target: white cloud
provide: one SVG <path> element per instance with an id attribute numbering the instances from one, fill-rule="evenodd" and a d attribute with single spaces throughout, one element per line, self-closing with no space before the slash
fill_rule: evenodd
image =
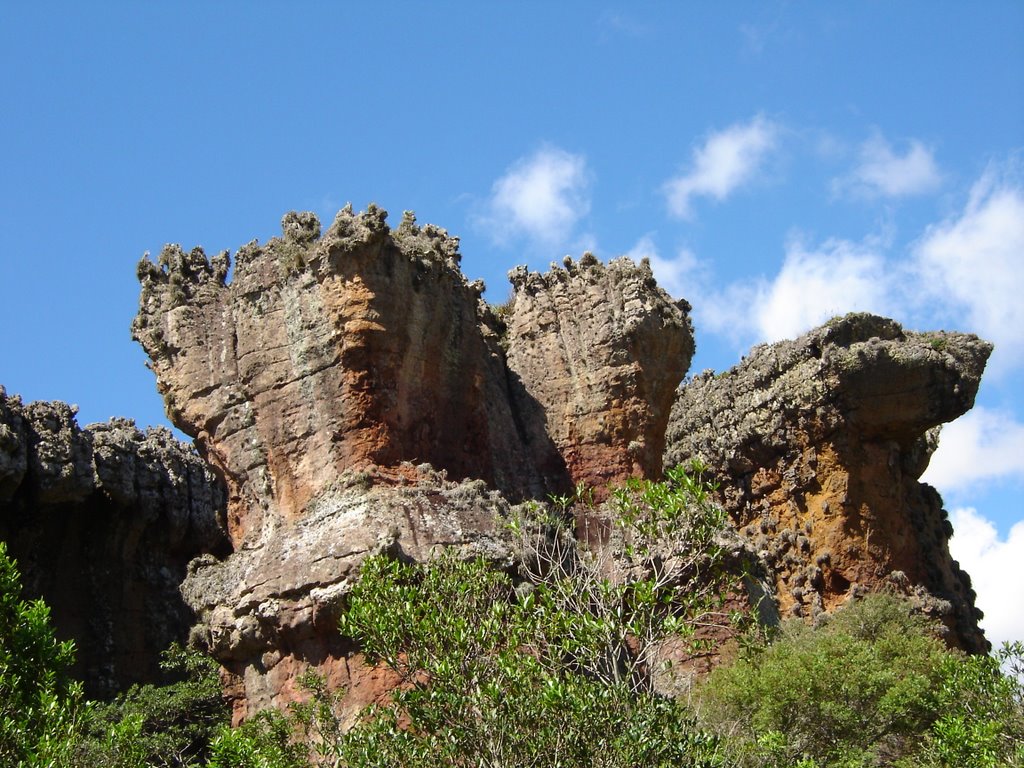
<path id="1" fill-rule="evenodd" d="M 1024 426 L 1010 413 L 977 406 L 971 412 L 943 427 L 938 447 L 922 480 L 937 487 L 942 493 L 955 493 L 967 490 L 976 483 L 1014 476 L 1024 480 Z"/>
<path id="2" fill-rule="evenodd" d="M 989 171 L 974 185 L 964 211 L 957 217 L 929 228 L 916 246 L 914 260 L 921 288 L 928 298 L 951 304 L 967 315 L 967 328 L 996 344 L 992 362 L 997 369 L 1024 363 L 1024 186 L 998 181 L 994 172 Z"/>
<path id="3" fill-rule="evenodd" d="M 954 535 L 950 542 L 951 554 L 970 575 L 977 597 L 976 604 L 985 614 L 981 623 L 990 642 L 997 648 L 1002 641 L 1024 640 L 1024 594 L 1015 575 L 1024 559 L 1024 522 L 1018 522 L 1010 530 L 1006 539 L 1000 539 L 994 525 L 972 508 L 960 508 L 951 513 Z"/>
<path id="4" fill-rule="evenodd" d="M 674 216 L 690 218 L 693 197 L 709 196 L 721 201 L 739 187 L 754 178 L 768 153 L 777 146 L 779 127 L 759 114 L 749 123 L 733 125 L 710 136 L 702 146 L 694 149 L 692 171 L 669 180 L 664 187 L 669 210 Z"/>
<path id="5" fill-rule="evenodd" d="M 647 235 L 641 238 L 626 255 L 638 262 L 646 257 L 650 262 L 652 271 L 660 287 L 675 298 L 685 298 L 698 290 L 705 280 L 706 268 L 689 249 L 681 248 L 674 259 L 660 256 L 651 236 Z"/>
<path id="6" fill-rule="evenodd" d="M 653 30 L 652 26 L 622 11 L 605 10 L 598 16 L 598 26 L 603 31 L 602 40 L 608 39 L 610 34 L 615 36 L 622 35 L 633 38 L 638 38 L 646 36 Z"/>
<path id="7" fill-rule="evenodd" d="M 793 239 L 787 246 L 784 264 L 772 282 L 762 281 L 747 292 L 732 290 L 719 294 L 716 300 L 730 303 L 733 324 L 738 317 L 746 317 L 749 330 L 761 341 L 771 342 L 795 337 L 834 316 L 853 311 L 868 311 L 883 314 L 890 314 L 897 303 L 889 286 L 885 261 L 875 242 L 856 243 L 832 238 L 816 248 L 808 248 L 800 239 Z M 727 317 L 726 311 L 715 311 L 712 316 Z M 746 306 L 735 304 L 746 301 Z"/>
<path id="8" fill-rule="evenodd" d="M 486 214 L 479 222 L 499 241 L 522 234 L 547 246 L 562 244 L 569 238 L 576 223 L 590 211 L 589 193 L 590 177 L 585 158 L 552 146 L 545 146 L 530 156 L 521 159 L 511 166 L 506 173 L 494 183 Z"/>
<path id="9" fill-rule="evenodd" d="M 833 190 L 837 193 L 848 192 L 869 197 L 901 197 L 923 194 L 934 191 L 941 183 L 941 175 L 935 162 L 932 151 L 919 141 L 911 140 L 905 154 L 897 154 L 881 134 L 875 134 L 861 146 L 859 166 L 848 176 L 833 181 Z"/>

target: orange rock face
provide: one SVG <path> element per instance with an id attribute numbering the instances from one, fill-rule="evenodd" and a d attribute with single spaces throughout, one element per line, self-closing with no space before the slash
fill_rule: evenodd
<path id="1" fill-rule="evenodd" d="M 868 315 L 851 315 L 832 322 L 794 341 L 755 349 L 743 364 L 719 376 L 701 375 L 682 390 L 674 406 L 666 460 L 675 464 L 697 456 L 710 464 L 721 482 L 722 498 L 740 532 L 747 536 L 775 576 L 778 604 L 784 616 L 815 617 L 863 591 L 888 590 L 906 594 L 948 625 L 951 643 L 976 652 L 986 649 L 969 580 L 949 555 L 947 543 L 951 530 L 936 490 L 919 482 L 935 444 L 932 429 L 970 409 L 992 346 L 967 334 L 921 334 L 908 332 L 892 321 Z"/>

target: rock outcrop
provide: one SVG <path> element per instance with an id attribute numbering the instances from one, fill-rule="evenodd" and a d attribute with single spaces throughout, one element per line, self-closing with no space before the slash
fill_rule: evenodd
<path id="1" fill-rule="evenodd" d="M 603 484 L 635 475 L 657 476 L 671 399 L 688 366 L 693 344 L 685 302 L 674 302 L 655 285 L 649 266 L 622 259 L 606 266 L 591 257 L 543 276 L 516 271 L 514 303 L 502 319 L 481 299 L 482 283 L 469 283 L 459 269 L 458 241 L 434 226 L 418 226 L 410 213 L 394 231 L 385 224 L 386 213 L 372 206 L 363 214 L 344 209 L 324 234 L 313 214 L 286 214 L 282 238 L 241 248 L 228 282 L 228 258 L 167 246 L 155 264 L 144 258 L 138 267 L 143 292 L 132 332 L 148 353 L 173 424 L 191 436 L 227 487 L 229 528 L 235 552 L 223 562 L 200 561 L 182 587 L 199 620 L 194 636 L 233 672 L 245 709 L 276 701 L 310 663 L 362 697 L 328 606 L 344 593 L 363 558 L 385 545 L 422 560 L 435 546 L 457 544 L 507 561 L 509 552 L 497 545 L 508 502 L 567 491 L 578 481 Z"/>
<path id="2" fill-rule="evenodd" d="M 968 578 L 948 555 L 950 529 L 936 491 L 918 482 L 934 446 L 936 427 L 970 409 L 991 347 L 972 335 L 906 332 L 893 321 L 861 314 L 835 320 L 795 341 L 759 347 L 739 366 L 720 375 L 702 374 L 678 390 L 695 348 L 686 304 L 657 288 L 649 264 L 622 258 L 603 265 L 589 254 L 542 274 L 513 269 L 511 300 L 492 309 L 459 270 L 458 239 L 407 214 L 394 230 L 372 205 L 364 214 L 343 209 L 325 233 L 312 213 L 288 213 L 282 221 L 283 237 L 239 249 L 231 278 L 229 257 L 169 246 L 137 267 L 143 291 L 132 335 L 145 347 L 172 422 L 195 440 L 195 452 L 176 443 L 167 431 L 140 432 L 124 420 L 79 429 L 68 405 L 22 403 L 0 392 L 0 534 L 20 561 L 31 593 L 47 597 L 62 634 L 75 636 L 90 692 L 103 694 L 155 676 L 159 651 L 186 635 L 221 661 L 238 720 L 259 708 L 293 701 L 301 673 L 312 666 L 345 691 L 350 714 L 390 689 L 396 680 L 368 665 L 336 628 L 339 609 L 365 558 L 377 551 L 422 561 L 442 546 L 510 567 L 514 553 L 504 525 L 514 504 L 587 485 L 599 502 L 607 486 L 633 476 L 656 478 L 664 466 L 700 457 L 721 483 L 721 500 L 742 538 L 731 535 L 733 559 L 765 577 L 763 587 L 778 594 L 764 614 L 816 618 L 856 594 L 879 589 L 902 592 L 946 623 L 950 642 L 972 651 L 986 650 Z M 610 526 L 606 508 L 580 513 L 578 534 L 603 544 Z M 728 604 L 740 608 L 748 598 L 737 587 Z"/>
<path id="3" fill-rule="evenodd" d="M 0 535 L 19 564 L 27 594 L 46 599 L 61 638 L 74 638 L 77 648 L 76 673 L 85 679 L 89 695 L 106 697 L 135 683 L 158 679 L 160 654 L 172 641 L 184 642 L 195 617 L 178 591 L 190 560 L 203 553 L 225 555 L 229 549 L 224 524 L 224 493 L 195 450 L 176 441 L 166 428 L 140 432 L 130 421 L 117 419 L 82 429 L 76 424 L 74 408 L 63 403 L 37 402 L 26 405 L 0 388 Z"/>
<path id="4" fill-rule="evenodd" d="M 531 466 L 510 412 L 498 338 L 481 319 L 481 284 L 469 284 L 458 269 L 458 241 L 434 226 L 417 227 L 410 215 L 394 233 L 386 226 L 384 212 L 373 207 L 363 215 L 343 210 L 322 238 L 318 221 L 310 214 L 289 214 L 283 221 L 284 237 L 261 246 L 252 242 L 237 252 L 232 282 L 227 283 L 227 253 L 208 260 L 199 248 L 186 253 L 174 245 L 163 250 L 157 266 L 144 259 L 139 267 L 143 296 L 132 334 L 145 347 L 174 425 L 191 436 L 228 486 L 230 530 L 235 544 L 258 539 L 283 520 L 294 519 L 345 471 L 394 466 L 405 460 L 430 463 L 459 477 L 479 477 L 511 494 L 544 493 L 545 484 Z"/>
<path id="5" fill-rule="evenodd" d="M 345 473 L 296 520 L 282 526 L 260 546 L 241 549 L 222 561 L 210 556 L 193 561 L 182 591 L 200 618 L 192 633 L 192 644 L 210 651 L 228 670 L 237 719 L 270 705 L 282 706 L 300 694 L 296 680 L 312 666 L 336 689 L 346 689 L 345 710 L 353 716 L 392 685 L 387 674 L 363 665 L 357 650 L 337 632 L 338 610 L 366 557 L 383 552 L 398 558 L 424 561 L 441 548 L 458 548 L 468 557 L 482 557 L 501 567 L 511 567 L 514 558 L 504 523 L 508 519 L 509 503 L 481 480 L 454 482 L 427 466 L 405 466 L 399 483 L 393 474 Z"/>
<path id="6" fill-rule="evenodd" d="M 947 542 L 952 532 L 937 491 L 918 481 L 936 444 L 934 428 L 970 410 L 992 346 L 972 335 L 952 333 L 912 333 L 893 321 L 869 315 L 855 314 L 834 320 L 796 340 L 755 348 L 744 362 L 721 375 L 701 374 L 682 388 L 671 413 L 666 463 L 678 463 L 695 457 L 707 462 L 721 483 L 722 500 L 739 530 L 748 537 L 776 575 L 778 600 L 783 615 L 813 618 L 863 590 L 891 590 L 911 596 L 927 611 L 941 618 L 951 630 L 950 642 L 972 651 L 986 650 L 968 577 L 950 557 Z"/>
<path id="7" fill-rule="evenodd" d="M 565 464 L 572 482 L 600 489 L 624 477 L 657 477 L 661 474 L 666 424 L 677 386 L 689 368 L 694 349 L 688 302 L 672 302 L 656 285 L 648 262 L 637 265 L 625 257 L 603 265 L 588 253 L 578 262 L 566 257 L 564 270 L 555 266 L 546 274 L 531 273 L 521 266 L 509 274 L 514 290 L 507 312 L 509 368 L 531 400 L 518 406 L 521 413 L 535 403 L 543 410 L 541 417 L 527 422 L 543 428 Z M 533 438 L 532 445 L 544 445 L 544 439 Z"/>

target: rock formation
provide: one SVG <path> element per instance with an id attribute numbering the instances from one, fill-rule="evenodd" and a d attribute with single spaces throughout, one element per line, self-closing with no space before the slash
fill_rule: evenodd
<path id="1" fill-rule="evenodd" d="M 970 410 L 992 346 L 972 335 L 952 333 L 912 333 L 893 321 L 869 315 L 855 314 L 834 320 L 796 340 L 756 348 L 744 362 L 720 375 L 702 374 L 682 388 L 672 411 L 666 462 L 677 463 L 697 456 L 709 464 L 721 482 L 722 499 L 735 524 L 753 543 L 776 576 L 778 601 L 783 615 L 813 617 L 830 610 L 858 591 L 885 589 L 907 594 L 951 627 L 951 642 L 973 652 L 986 650 L 968 577 L 951 558 L 946 544 L 952 531 L 936 491 L 918 481 L 936 444 L 933 428 Z"/>
<path id="2" fill-rule="evenodd" d="M 666 420 L 678 385 L 688 369 L 695 347 L 686 302 L 673 303 L 657 288 L 647 261 L 638 266 L 626 257 L 604 266 L 588 253 L 576 264 L 567 256 L 564 269 L 555 268 L 543 276 L 520 267 L 509 274 L 514 291 L 508 310 L 508 365 L 532 400 L 543 409 L 542 419 L 531 420 L 552 440 L 574 482 L 601 489 L 623 476 L 654 477 L 661 475 Z M 520 411 L 528 410 L 529 404 L 520 404 Z"/>
<path id="3" fill-rule="evenodd" d="M 172 641 L 184 642 L 194 617 L 179 591 L 189 560 L 202 553 L 227 554 L 223 491 L 194 450 L 176 441 L 166 428 L 139 432 L 130 421 L 118 419 L 80 429 L 75 420 L 75 409 L 63 403 L 38 402 L 26 405 L 0 388 L 0 536 L 18 561 L 28 595 L 45 597 L 61 638 L 75 638 L 77 649 L 76 673 L 84 679 L 90 696 L 108 696 L 135 683 L 158 679 L 160 654 Z"/>
<path id="4" fill-rule="evenodd" d="M 237 253 L 233 279 L 227 284 L 228 254 L 208 260 L 201 249 L 165 248 L 157 266 L 145 258 L 138 267 L 143 292 L 132 335 L 145 347 L 174 425 L 189 435 L 227 483 L 231 536 L 236 545 L 277 524 L 264 518 L 294 519 L 344 471 L 426 462 L 456 478 L 480 478 L 514 498 L 539 497 L 590 476 L 608 478 L 658 469 L 668 401 L 687 368 L 693 344 L 685 311 L 656 287 L 648 267 L 636 267 L 626 260 L 606 269 L 595 260 L 547 277 L 521 275 L 505 341 L 516 366 L 505 365 L 501 323 L 481 299 L 482 283 L 469 283 L 458 269 L 458 241 L 432 225 L 418 227 L 410 213 L 393 232 L 385 223 L 386 213 L 372 206 L 364 214 L 343 210 L 323 236 L 313 214 L 288 214 L 281 223 L 285 236 L 261 246 L 251 242 Z M 583 446 L 572 444 L 568 420 L 584 414 Z M 636 455 L 632 460 L 617 459 L 610 469 L 585 468 L 606 455 Z M 532 286 L 545 280 L 561 288 L 541 301 Z M 572 305 L 588 308 L 577 320 L 565 316 Z M 561 400 L 576 391 L 569 412 Z M 558 380 L 552 387 L 542 380 L 545 373 Z"/>
<path id="5" fill-rule="evenodd" d="M 673 300 L 656 286 L 649 264 L 622 258 L 603 265 L 589 254 L 542 274 L 513 269 L 509 304 L 492 309 L 459 270 L 458 239 L 407 214 L 393 230 L 381 209 L 356 214 L 347 206 L 324 233 L 312 213 L 288 213 L 281 238 L 240 248 L 230 280 L 229 257 L 167 245 L 155 264 L 144 258 L 137 271 L 143 290 L 132 335 L 144 346 L 173 424 L 195 439 L 197 454 L 176 444 L 165 430 L 140 433 L 123 420 L 79 430 L 67 405 L 32 404 L 0 395 L 0 537 L 10 541 L 34 592 L 50 600 L 58 626 L 79 641 L 83 670 L 95 693 L 153 676 L 160 649 L 186 634 L 222 662 L 237 717 L 295 698 L 298 675 L 315 666 L 334 687 L 345 686 L 350 713 L 387 691 L 395 680 L 362 662 L 357 649 L 336 631 L 339 606 L 367 556 L 379 551 L 423 561 L 437 548 L 454 546 L 506 566 L 513 560 L 504 524 L 513 504 L 586 484 L 599 500 L 607 485 L 632 476 L 657 477 L 665 465 L 701 457 L 721 482 L 721 500 L 740 534 L 735 557 L 766 571 L 782 614 L 813 619 L 861 591 L 887 589 L 906 593 L 948 625 L 950 642 L 974 651 L 986 649 L 968 580 L 948 554 L 949 527 L 936 491 L 918 482 L 933 448 L 936 427 L 970 409 L 991 347 L 971 335 L 907 332 L 893 321 L 861 314 L 835 320 L 795 341 L 759 347 L 739 366 L 721 375 L 702 374 L 678 390 L 694 350 L 688 303 Z"/>
<path id="6" fill-rule="evenodd" d="M 282 238 L 241 248 L 229 283 L 227 254 L 208 259 L 200 249 L 165 248 L 156 265 L 145 259 L 139 265 L 142 295 L 133 333 L 146 349 L 173 423 L 189 435 L 227 485 L 229 526 L 235 553 L 223 562 L 202 561 L 192 570 L 183 590 L 201 619 L 193 638 L 213 649 L 241 686 L 249 708 L 274 700 L 306 664 L 314 664 L 361 696 L 347 676 L 347 649 L 339 646 L 329 605 L 345 591 L 362 558 L 385 545 L 422 559 L 435 545 L 459 543 L 476 550 L 501 530 L 500 510 L 512 500 L 568 491 L 576 481 L 603 483 L 659 471 L 668 409 L 694 349 L 685 303 L 674 302 L 655 285 L 649 266 L 623 259 L 606 266 L 591 257 L 543 276 L 516 271 L 514 300 L 503 320 L 481 299 L 482 284 L 468 282 L 459 270 L 458 241 L 434 226 L 419 227 L 410 213 L 391 231 L 381 210 L 372 206 L 363 214 L 344 209 L 324 234 L 313 214 L 286 214 Z M 508 558 L 508 550 L 488 545 L 493 558 Z M 448 488 L 435 471 L 455 481 L 474 481 Z"/>

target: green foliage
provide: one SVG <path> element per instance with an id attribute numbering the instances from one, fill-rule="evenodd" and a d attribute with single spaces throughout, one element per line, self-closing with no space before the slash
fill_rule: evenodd
<path id="1" fill-rule="evenodd" d="M 464 562 L 447 553 L 424 567 L 376 557 L 365 563 L 340 628 L 359 641 L 368 656 L 396 670 L 403 684 L 386 706 L 370 711 L 345 739 L 343 753 L 347 765 L 518 765 L 607 766 L 712 765 L 717 761 L 717 740 L 697 729 L 685 705 L 654 693 L 652 679 L 659 643 L 668 636 L 685 634 L 713 613 L 722 583 L 722 550 L 714 543 L 725 522 L 695 467 L 670 471 L 666 483 L 634 482 L 614 495 L 616 541 L 598 551 L 580 548 L 565 523 L 575 505 L 585 518 L 595 513 L 588 490 L 579 487 L 572 497 L 553 498 L 553 507 L 535 507 L 509 523 L 520 545 L 523 584 L 478 560 Z"/>
<path id="2" fill-rule="evenodd" d="M 332 699 L 316 678 L 305 681 L 313 693 L 310 703 L 293 707 L 287 719 L 268 717 L 251 725 L 249 733 L 225 734 L 214 746 L 213 765 L 297 765 L 295 752 L 283 754 L 289 726 L 300 735 L 307 763 L 367 768 L 374 766 L 632 766 L 719 765 L 718 739 L 700 730 L 684 703 L 655 693 L 652 681 L 659 641 L 710 618 L 708 607 L 720 589 L 722 553 L 714 542 L 724 523 L 724 514 L 711 504 L 700 478 L 679 470 L 665 483 L 634 483 L 614 497 L 616 539 L 596 552 L 579 547 L 567 524 L 575 506 L 584 516 L 597 514 L 584 487 L 548 506 L 534 506 L 509 522 L 520 548 L 521 570 L 509 574 L 482 560 L 461 560 L 450 551 L 425 564 L 408 564 L 380 556 L 365 561 L 340 624 L 343 633 L 357 640 L 369 660 L 391 668 L 400 682 L 386 703 L 368 709 L 346 734 L 337 726 Z"/>
<path id="3" fill-rule="evenodd" d="M 21 766 L 62 766 L 66 762 L 78 724 L 81 695 L 81 687 L 70 678 L 69 671 L 74 655 L 73 643 L 56 641 L 50 624 L 49 609 L 42 600 L 27 602 L 21 599 L 20 575 L 15 562 L 7 556 L 6 544 L 0 541 L 0 765 Z"/>
<path id="4" fill-rule="evenodd" d="M 295 722 L 275 710 L 265 710 L 235 729 L 224 727 L 211 744 L 211 752 L 207 768 L 307 768 L 315 756 L 312 746 L 301 739 L 296 739 Z"/>
<path id="5" fill-rule="evenodd" d="M 927 736 L 923 752 L 933 765 L 954 768 L 995 768 L 999 766 L 1024 766 L 1024 680 L 1020 675 L 1024 658 L 1024 643 L 1005 644 L 995 656 L 979 656 L 963 657 L 951 654 L 942 661 L 940 682 L 936 694 L 936 717 Z M 1000 670 L 1000 663 L 1007 664 L 1009 675 Z"/>
<path id="6" fill-rule="evenodd" d="M 699 693 L 703 721 L 730 735 L 730 758 L 740 766 L 870 766 L 887 764 L 977 767 L 1012 764 L 1014 745 L 1024 738 L 1017 684 L 999 672 L 997 660 L 949 652 L 924 620 L 912 614 L 906 602 L 881 595 L 868 597 L 836 613 L 833 619 L 816 631 L 799 622 L 785 625 L 775 642 L 753 649 L 731 666 L 714 671 Z"/>
<path id="7" fill-rule="evenodd" d="M 385 702 L 367 709 L 347 731 L 337 716 L 339 698 L 313 673 L 302 679 L 309 701 L 257 715 L 236 730 L 229 727 L 215 662 L 175 647 L 166 654 L 164 667 L 178 679 L 169 685 L 135 687 L 111 703 L 86 705 L 67 673 L 73 649 L 54 640 L 45 605 L 20 600 L 17 570 L 0 543 L 0 765 L 106 768 L 181 767 L 234 768 L 527 767 L 719 766 L 723 768 L 812 768 L 892 765 L 901 768 L 1024 768 L 1024 643 L 1007 646 L 995 658 L 948 652 L 927 623 L 895 597 L 872 596 L 839 611 L 818 629 L 796 622 L 748 641 L 736 662 L 715 671 L 694 693 L 699 718 L 689 702 L 658 694 L 668 676 L 659 656 L 666 640 L 695 652 L 706 650 L 700 628 L 734 622 L 720 595 L 732 585 L 722 537 L 727 518 L 711 499 L 700 464 L 670 471 L 662 484 L 636 480 L 613 494 L 610 506 L 597 508 L 585 487 L 545 505 L 524 506 L 508 524 L 520 551 L 517 565 L 507 571 L 445 551 L 428 563 L 410 564 L 380 556 L 366 560 L 340 623 L 341 632 L 357 641 L 369 660 L 392 669 L 400 683 Z"/>
<path id="8" fill-rule="evenodd" d="M 540 584 L 520 600 L 510 577 L 477 560 L 464 563 L 447 554 L 424 567 L 378 558 L 367 561 L 341 628 L 360 640 L 366 652 L 398 672 L 403 682 L 389 705 L 372 710 L 346 737 L 341 752 L 347 766 L 508 765 L 618 766 L 637 765 L 713 764 L 717 743 L 694 728 L 692 718 L 680 703 L 635 688 L 628 679 L 616 680 L 614 675 L 591 674 L 595 661 L 606 657 L 609 630 L 605 618 L 560 612 L 560 596 L 549 584 Z"/>
<path id="9" fill-rule="evenodd" d="M 169 684 L 134 686 L 111 703 L 93 703 L 85 720 L 82 736 L 75 750 L 75 765 L 92 768 L 133 768 L 145 766 L 164 768 L 198 765 L 205 759 L 211 740 L 229 720 L 229 713 L 223 699 L 217 663 L 200 654 L 174 645 L 165 652 L 161 668 L 175 680 Z"/>

